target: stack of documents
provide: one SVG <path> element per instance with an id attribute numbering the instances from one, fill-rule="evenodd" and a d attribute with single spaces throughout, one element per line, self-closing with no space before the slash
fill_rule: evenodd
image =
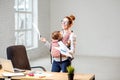
<path id="1" fill-rule="evenodd" d="M 66 57 L 72 57 L 70 58 L 74 57 L 68 52 L 70 51 L 65 44 L 61 41 L 58 42 L 59 46 L 60 47 L 56 47 L 54 48 L 58 50 L 62 53 L 61 54 L 68 56 Z"/>

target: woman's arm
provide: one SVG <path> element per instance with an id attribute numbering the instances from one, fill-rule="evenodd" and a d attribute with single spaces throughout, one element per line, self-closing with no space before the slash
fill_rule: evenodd
<path id="1" fill-rule="evenodd" d="M 43 43 L 44 41 L 45 46 L 47 46 L 50 50 L 50 46 L 51 47 L 49 42 L 44 38 L 43 37 L 40 39 Z"/>

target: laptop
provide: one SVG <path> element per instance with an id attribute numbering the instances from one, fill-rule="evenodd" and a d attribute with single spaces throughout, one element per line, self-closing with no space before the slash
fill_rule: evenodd
<path id="1" fill-rule="evenodd" d="M 0 58 L 0 62 L 2 69 L 2 70 L 10 72 L 14 72 L 14 70 L 11 60 L 6 59 L 2 58 Z"/>
<path id="2" fill-rule="evenodd" d="M 25 72 L 25 70 L 17 68 L 13 68 L 13 66 L 11 60 L 6 59 L 2 58 L 0 58 L 0 62 L 1 66 L 4 71 L 13 72 Z"/>
<path id="3" fill-rule="evenodd" d="M 0 58 L 0 63 L 2 68 L 1 69 L 5 71 L 7 71 L 2 73 L 3 76 L 8 76 L 6 77 L 10 76 L 8 77 L 13 76 L 24 76 L 24 73 L 15 71 L 15 69 L 13 67 L 11 60 L 6 59 L 2 58 Z M 16 69 L 17 71 L 17 68 Z M 19 69 L 18 68 L 18 70 L 19 70 Z M 16 74 L 16 72 L 17 72 L 17 73 Z"/>

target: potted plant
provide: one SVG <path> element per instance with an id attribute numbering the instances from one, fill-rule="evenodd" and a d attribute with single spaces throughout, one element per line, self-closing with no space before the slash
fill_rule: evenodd
<path id="1" fill-rule="evenodd" d="M 68 75 L 68 80 L 73 80 L 74 78 L 74 70 L 75 70 L 73 66 L 72 67 L 71 65 L 67 67 Z"/>

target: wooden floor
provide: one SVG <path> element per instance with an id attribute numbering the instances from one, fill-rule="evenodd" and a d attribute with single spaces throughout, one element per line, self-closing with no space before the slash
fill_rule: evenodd
<path id="1" fill-rule="evenodd" d="M 120 80 L 119 71 L 120 73 L 120 58 L 116 58 L 104 57 L 96 57 L 82 56 L 78 56 L 76 55 L 74 60 L 73 60 L 72 64 L 75 68 L 75 72 L 78 73 L 91 73 L 95 74 L 96 80 Z M 37 65 L 41 65 L 45 67 L 47 70 L 48 71 L 50 71 L 51 67 L 50 58 L 48 57 L 44 57 L 46 58 L 42 58 L 32 61 L 31 62 L 31 66 Z"/>

